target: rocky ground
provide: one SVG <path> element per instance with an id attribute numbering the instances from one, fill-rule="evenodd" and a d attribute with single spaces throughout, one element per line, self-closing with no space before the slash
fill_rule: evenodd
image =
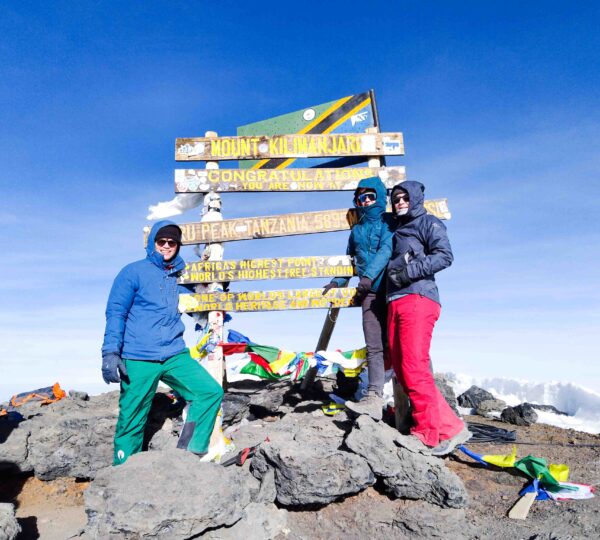
<path id="1" fill-rule="evenodd" d="M 157 395 L 147 434 L 150 451 L 133 457 L 124 467 L 110 468 L 112 434 L 117 413 L 115 392 L 85 400 L 81 395 L 43 408 L 30 404 L 22 411 L 27 419 L 11 429 L 0 423 L 0 503 L 12 503 L 22 531 L 17 538 L 191 538 L 200 536 L 217 539 L 302 538 L 459 538 L 476 539 L 511 538 L 560 540 L 597 537 L 600 529 L 600 499 L 559 502 L 535 502 L 526 521 L 509 520 L 506 516 L 526 479 L 510 470 L 481 466 L 459 452 L 443 461 L 429 456 L 389 427 L 361 418 L 357 422 L 343 414 L 326 418 L 319 410 L 320 401 L 302 401 L 288 393 L 288 384 L 263 385 L 241 384 L 230 390 L 225 407 L 225 424 L 239 449 L 265 440 L 254 459 L 241 468 L 199 463 L 194 456 L 174 449 L 178 410 L 165 395 Z M 600 437 L 544 425 L 515 426 L 478 416 L 465 419 L 516 430 L 518 436 L 517 453 L 520 458 L 529 454 L 571 467 L 570 480 L 600 486 Z M 472 444 L 467 445 L 478 454 L 503 454 L 512 452 L 512 444 Z M 10 505 L 0 505 L 1 538 L 11 538 Z"/>

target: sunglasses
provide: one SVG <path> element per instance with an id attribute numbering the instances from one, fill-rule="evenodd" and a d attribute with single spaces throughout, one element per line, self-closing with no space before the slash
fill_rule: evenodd
<path id="1" fill-rule="evenodd" d="M 160 247 L 164 247 L 165 245 L 170 248 L 172 247 L 176 247 L 179 243 L 175 240 L 169 239 L 162 239 L 162 238 L 156 240 L 156 244 Z"/>
<path id="2" fill-rule="evenodd" d="M 356 199 L 359 203 L 363 204 L 367 202 L 373 202 L 377 200 L 377 194 L 374 192 L 367 192 L 359 194 L 356 198 Z"/>
<path id="3" fill-rule="evenodd" d="M 402 201 L 409 202 L 409 197 L 408 195 L 398 194 L 394 196 L 393 203 L 396 204 L 400 203 Z"/>

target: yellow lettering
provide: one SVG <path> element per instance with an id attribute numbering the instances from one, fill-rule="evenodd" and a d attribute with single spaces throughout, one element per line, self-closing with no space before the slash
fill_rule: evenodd
<path id="1" fill-rule="evenodd" d="M 295 138 L 295 143 L 296 141 L 297 145 L 296 153 L 305 154 L 307 153 L 307 148 L 308 142 L 307 137 L 301 136 Z"/>

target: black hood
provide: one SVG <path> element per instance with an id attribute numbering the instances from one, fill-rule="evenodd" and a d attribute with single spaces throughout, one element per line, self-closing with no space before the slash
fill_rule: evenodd
<path id="1" fill-rule="evenodd" d="M 396 216 L 399 221 L 403 223 L 410 221 L 426 213 L 424 206 L 424 194 L 425 186 L 419 182 L 415 181 L 405 181 L 393 187 L 391 194 L 392 206 L 395 193 L 400 190 L 403 190 L 408 193 L 409 199 L 410 201 L 408 213 L 403 216 Z"/>

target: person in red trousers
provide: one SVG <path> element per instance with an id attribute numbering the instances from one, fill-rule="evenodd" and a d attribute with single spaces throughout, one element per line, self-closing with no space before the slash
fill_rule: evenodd
<path id="1" fill-rule="evenodd" d="M 395 373 L 411 402 L 413 421 L 411 434 L 432 449 L 432 455 L 443 456 L 449 454 L 459 445 L 467 441 L 471 435 L 464 423 L 452 410 L 437 388 L 432 374 L 429 350 L 434 326 L 439 317 L 441 307 L 434 275 L 452 264 L 453 256 L 445 226 L 439 219 L 427 213 L 424 207 L 424 187 L 420 182 L 406 181 L 393 187 L 391 198 L 394 213 L 397 219 L 397 227 L 394 232 L 392 254 L 387 271 L 388 335 L 390 356 Z"/>

